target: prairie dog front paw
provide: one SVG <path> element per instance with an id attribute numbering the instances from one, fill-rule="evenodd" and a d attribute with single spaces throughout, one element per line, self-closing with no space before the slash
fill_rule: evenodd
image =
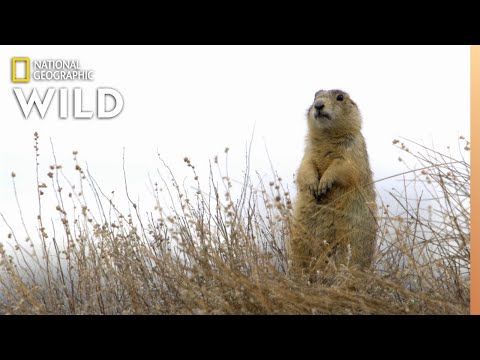
<path id="1" fill-rule="evenodd" d="M 304 172 L 297 180 L 300 190 L 305 191 L 313 191 L 313 190 L 317 191 L 319 184 L 319 177 L 316 173 L 312 172 Z"/>
<path id="2" fill-rule="evenodd" d="M 320 180 L 318 188 L 318 194 L 319 196 L 324 195 L 326 195 L 328 191 L 330 191 L 332 187 L 335 182 L 334 178 L 331 177 L 326 174 L 324 174 Z"/>

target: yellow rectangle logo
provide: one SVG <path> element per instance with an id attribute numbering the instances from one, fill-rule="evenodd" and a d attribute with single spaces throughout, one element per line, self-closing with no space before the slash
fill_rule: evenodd
<path id="1" fill-rule="evenodd" d="M 16 57 L 12 58 L 12 82 L 19 83 L 25 83 L 30 81 L 30 58 L 26 57 Z M 17 67 L 21 67 L 20 71 L 17 71 Z M 23 69 L 23 63 L 25 67 L 23 72 Z"/>

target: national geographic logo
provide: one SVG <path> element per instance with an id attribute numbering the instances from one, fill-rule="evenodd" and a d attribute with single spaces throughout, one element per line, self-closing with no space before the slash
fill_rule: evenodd
<path id="1" fill-rule="evenodd" d="M 31 78 L 36 81 L 73 81 L 75 80 L 94 81 L 94 74 L 93 70 L 86 70 L 81 68 L 78 60 L 61 60 L 57 59 L 39 60 L 30 61 L 30 58 L 26 57 L 16 57 L 12 59 L 12 82 L 29 82 Z M 33 71 L 31 71 L 31 66 L 32 64 Z M 29 76 L 31 72 L 33 76 Z"/>
<path id="2" fill-rule="evenodd" d="M 51 59 L 32 60 L 28 57 L 13 57 L 11 64 L 11 79 L 13 83 L 23 84 L 33 82 L 94 81 L 94 70 L 81 68 L 79 60 Z M 28 100 L 24 93 L 24 88 L 14 87 L 13 92 L 25 118 L 29 118 L 31 110 L 35 107 L 42 120 L 46 115 L 56 94 L 58 99 L 58 113 L 60 119 L 66 119 L 70 117 L 74 119 L 90 119 L 95 115 L 93 110 L 83 109 L 83 90 L 80 86 L 71 89 L 64 87 L 59 88 L 51 87 L 41 96 L 36 88 L 32 88 Z M 124 101 L 120 92 L 112 88 L 104 87 L 96 89 L 96 119 L 111 119 L 119 115 L 123 109 Z"/>

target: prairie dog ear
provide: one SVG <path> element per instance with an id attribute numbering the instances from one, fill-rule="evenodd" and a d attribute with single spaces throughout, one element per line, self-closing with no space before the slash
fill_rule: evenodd
<path id="1" fill-rule="evenodd" d="M 358 105 L 350 98 L 351 103 L 356 107 L 357 107 L 358 110 Z"/>

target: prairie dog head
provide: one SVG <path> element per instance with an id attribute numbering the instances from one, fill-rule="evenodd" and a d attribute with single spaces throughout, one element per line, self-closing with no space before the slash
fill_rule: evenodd
<path id="1" fill-rule="evenodd" d="M 355 102 L 350 97 L 348 93 L 340 90 L 319 90 L 316 94 L 313 102 L 308 111 L 308 121 L 311 128 L 320 130 L 360 130 L 361 126 L 361 114 Z"/>

